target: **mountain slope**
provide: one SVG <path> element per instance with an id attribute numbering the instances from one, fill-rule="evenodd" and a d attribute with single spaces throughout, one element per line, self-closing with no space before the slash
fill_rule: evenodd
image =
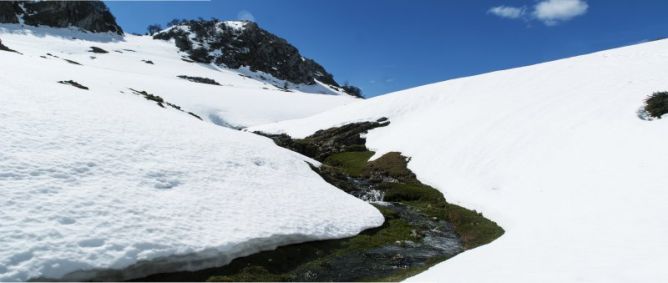
<path id="1" fill-rule="evenodd" d="M 200 63 L 214 63 L 219 66 L 237 69 L 244 67 L 254 72 L 261 72 L 279 80 L 284 80 L 280 84 L 286 88 L 291 84 L 315 85 L 317 83 L 325 84 L 339 91 L 345 92 L 361 98 L 360 92 L 351 92 L 349 86 L 341 87 L 325 69 L 313 60 L 305 58 L 300 54 L 298 49 L 290 44 L 285 40 L 261 28 L 255 22 L 241 21 L 220 21 L 215 19 L 210 21 L 200 20 L 184 20 L 173 22 L 172 26 L 154 35 L 154 39 L 173 40 L 180 50 L 189 54 L 189 58 Z"/>
<path id="2" fill-rule="evenodd" d="M 93 34 L 64 29 L 1 26 L 0 33 L 3 44 L 22 53 L 0 51 L 0 140 L 0 277 L 0 281 L 30 280 L 125 280 L 163 271 L 194 270 L 225 264 L 234 258 L 292 243 L 352 236 L 365 229 L 381 225 L 384 219 L 376 209 L 326 183 L 304 162 L 305 158 L 278 147 L 265 138 L 203 122 L 186 112 L 191 111 L 209 120 L 224 119 L 243 125 L 302 115 L 354 100 L 343 97 L 283 92 L 256 80 L 242 77 L 237 72 L 182 61 L 172 44 L 145 37 L 128 36 L 123 39 L 105 34 Z M 179 75 L 209 77 L 225 85 L 202 84 L 177 77 Z"/>
<path id="3" fill-rule="evenodd" d="M 271 81 L 268 75 L 262 80 L 262 74 L 245 69 L 233 70 L 212 65 L 182 61 L 183 54 L 172 43 L 145 36 L 126 35 L 122 37 L 108 34 L 79 32 L 75 30 L 44 27 L 35 28 L 18 25 L 0 25 L 0 38 L 5 45 L 24 54 L 16 62 L 23 65 L 43 65 L 43 69 L 37 69 L 29 76 L 48 82 L 55 82 L 63 80 L 73 80 L 91 88 L 92 91 L 118 94 L 131 92 L 130 88 L 159 96 L 170 102 L 196 114 L 206 120 L 228 127 L 242 127 L 304 117 L 335 107 L 358 100 L 323 85 L 292 85 L 290 89 L 283 89 L 282 83 Z M 217 81 L 220 85 L 203 84 L 184 79 L 178 76 L 205 78 Z M 50 73 L 45 70 L 59 67 L 62 72 Z M 101 48 L 96 54 L 92 47 Z M 11 66 L 5 71 L 9 71 L 15 66 Z"/>
<path id="4" fill-rule="evenodd" d="M 489 282 L 663 282 L 668 280 L 668 247 L 664 238 L 668 231 L 668 216 L 665 163 L 668 158 L 668 123 L 662 120 L 644 121 L 636 115 L 648 95 L 668 88 L 668 39 L 532 66 L 448 81 L 395 93 L 339 108 L 307 118 L 248 129 L 304 137 L 318 130 L 353 122 L 389 117 L 390 126 L 371 131 L 367 136 L 367 145 L 380 156 L 391 151 L 398 151 L 412 158 L 409 167 L 423 181 L 441 190 L 447 199 L 482 212 L 505 229 L 506 234 L 491 244 L 459 255 L 413 278 L 417 281 Z"/>

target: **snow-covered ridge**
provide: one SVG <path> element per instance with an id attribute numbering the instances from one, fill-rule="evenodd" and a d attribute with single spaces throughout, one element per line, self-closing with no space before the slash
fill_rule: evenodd
<path id="1" fill-rule="evenodd" d="M 331 93 L 342 94 L 361 95 L 354 92 L 350 86 L 340 86 L 324 68 L 313 60 L 307 59 L 300 55 L 299 50 L 283 39 L 261 28 L 254 22 L 243 21 L 195 20 L 177 20 L 170 22 L 172 26 L 155 34 L 154 39 L 173 40 L 175 45 L 192 60 L 202 63 L 212 63 L 218 66 L 234 69 L 246 68 L 255 72 L 269 74 L 275 79 L 284 82 L 279 86 L 287 89 L 288 85 L 306 86 L 311 88 L 319 86 L 318 82 L 322 83 Z"/>
<path id="2" fill-rule="evenodd" d="M 367 145 L 380 155 L 394 150 L 412 157 L 409 167 L 423 181 L 441 190 L 448 200 L 482 212 L 505 229 L 506 234 L 491 244 L 459 255 L 415 277 L 415 281 L 493 282 L 664 282 L 668 280 L 668 247 L 664 238 L 668 231 L 668 214 L 665 163 L 668 158 L 668 124 L 666 120 L 644 121 L 635 115 L 647 96 L 655 92 L 668 90 L 668 40 L 661 40 L 537 65 L 437 83 L 391 94 L 335 109 L 309 118 L 283 122 L 249 129 L 304 137 L 318 130 L 353 122 L 387 117 L 393 122 L 387 127 L 373 130 L 367 136 Z"/>
<path id="3" fill-rule="evenodd" d="M 266 138 L 217 126 L 210 122 L 224 122 L 243 126 L 305 116 L 358 100 L 347 97 L 285 92 L 252 78 L 243 77 L 237 72 L 208 65 L 183 62 L 172 43 L 128 35 L 121 39 L 63 29 L 45 28 L 23 28 L 16 25 L 1 25 L 0 32 L 2 43 L 24 54 L 0 51 L 0 162 L 0 281 L 40 279 L 88 280 L 94 278 L 123 280 L 166 270 L 192 270 L 223 264 L 234 258 L 281 245 L 312 240 L 347 237 L 383 223 L 383 217 L 376 209 L 328 184 L 309 168 L 303 157 L 278 147 Z M 204 117 L 204 122 L 170 107 L 160 108 L 156 102 L 134 94 L 130 89 L 147 92 Z M 184 75 L 215 79 L 221 86 L 194 83 L 176 76 Z M 89 89 L 85 90 L 57 82 L 73 80 Z M 109 53 L 91 53 L 93 45 Z"/>

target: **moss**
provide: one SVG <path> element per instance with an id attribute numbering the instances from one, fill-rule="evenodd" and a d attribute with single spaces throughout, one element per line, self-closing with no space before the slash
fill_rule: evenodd
<path id="1" fill-rule="evenodd" d="M 383 226 L 365 231 L 355 237 L 348 239 L 345 244 L 345 249 L 338 252 L 338 254 L 347 253 L 352 251 L 357 252 L 362 252 L 367 250 L 384 246 L 396 243 L 397 241 L 416 240 L 415 234 L 413 233 L 414 227 L 404 220 L 399 218 L 387 219 Z"/>
<path id="2" fill-rule="evenodd" d="M 484 217 L 482 213 L 474 211 L 452 204 L 447 204 L 447 219 L 454 227 L 466 249 L 472 249 L 489 243 L 498 238 L 506 232 L 494 222 Z"/>
<path id="3" fill-rule="evenodd" d="M 324 163 L 331 166 L 340 168 L 346 173 L 352 176 L 360 176 L 366 167 L 368 161 L 374 154 L 374 152 L 368 151 L 363 151 L 359 152 L 346 152 L 342 153 L 334 154 L 325 159 Z"/>
<path id="4" fill-rule="evenodd" d="M 370 162 L 365 170 L 365 175 L 370 176 L 376 175 L 378 174 L 393 178 L 405 182 L 418 182 L 414 173 L 410 171 L 407 167 L 409 159 L 408 159 L 397 152 L 390 152 L 375 160 Z"/>
<path id="5" fill-rule="evenodd" d="M 285 277 L 271 273 L 261 266 L 250 266 L 241 270 L 237 273 L 232 275 L 216 276 L 211 277 L 206 281 L 211 282 L 273 282 L 286 281 Z"/>

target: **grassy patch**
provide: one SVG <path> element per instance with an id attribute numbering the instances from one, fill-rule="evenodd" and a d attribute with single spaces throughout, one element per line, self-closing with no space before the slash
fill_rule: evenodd
<path id="1" fill-rule="evenodd" d="M 364 151 L 360 152 L 346 152 L 342 153 L 334 154 L 325 159 L 324 163 L 328 165 L 340 168 L 349 175 L 354 176 L 360 176 L 366 167 L 368 161 L 374 154 L 374 152 L 368 151 Z"/>
<path id="2" fill-rule="evenodd" d="M 406 182 L 417 182 L 415 175 L 407 167 L 409 159 L 408 159 L 397 152 L 390 152 L 373 161 L 369 162 L 365 170 L 365 174 L 368 175 L 380 174 L 389 177 Z"/>
<path id="3" fill-rule="evenodd" d="M 400 202 L 408 205 L 418 210 L 422 213 L 431 217 L 435 217 L 439 219 L 446 219 L 446 202 L 442 194 L 432 187 L 419 183 L 404 184 L 400 183 L 393 183 L 386 186 L 381 187 L 385 192 L 385 201 L 394 202 Z"/>
<path id="4" fill-rule="evenodd" d="M 472 249 L 489 243 L 503 235 L 505 231 L 494 222 L 484 217 L 482 213 L 474 211 L 452 204 L 447 204 L 447 220 L 454 225 L 456 231 L 460 237 L 466 249 Z"/>

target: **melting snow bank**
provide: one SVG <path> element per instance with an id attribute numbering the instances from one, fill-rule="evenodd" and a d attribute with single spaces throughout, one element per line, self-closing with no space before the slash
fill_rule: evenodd
<path id="1" fill-rule="evenodd" d="M 171 108 L 161 108 L 142 98 L 110 91 L 98 91 L 103 83 L 97 81 L 88 92 L 56 83 L 59 72 L 79 78 L 83 71 L 74 71 L 66 64 L 22 64 L 25 56 L 2 52 L 0 60 L 13 70 L 0 75 L 0 222 L 0 281 L 109 279 L 122 280 L 168 270 L 192 270 L 224 264 L 234 258 L 281 245 L 313 240 L 348 237 L 384 222 L 383 216 L 373 207 L 324 182 L 304 161 L 304 157 L 278 147 L 265 138 L 208 124 Z M 111 84 L 117 83 L 114 76 L 104 77 Z M 37 70 L 47 67 L 50 71 L 42 73 Z"/>
<path id="2" fill-rule="evenodd" d="M 507 234 L 490 244 L 461 254 L 411 279 L 416 281 L 491 282 L 668 282 L 668 248 L 665 237 L 668 233 L 668 199 L 665 164 L 668 159 L 668 123 L 665 119 L 648 122 L 638 118 L 636 112 L 644 103 L 645 98 L 655 92 L 668 90 L 668 39 L 533 66 L 449 81 L 408 90 L 349 105 L 307 118 L 248 129 L 272 133 L 286 133 L 294 137 L 305 137 L 316 131 L 357 121 L 370 121 L 386 116 L 393 122 L 390 126 L 369 131 L 366 144 L 378 157 L 394 150 L 412 157 L 409 168 L 425 182 L 441 190 L 447 199 L 484 213 L 505 229 Z"/>

